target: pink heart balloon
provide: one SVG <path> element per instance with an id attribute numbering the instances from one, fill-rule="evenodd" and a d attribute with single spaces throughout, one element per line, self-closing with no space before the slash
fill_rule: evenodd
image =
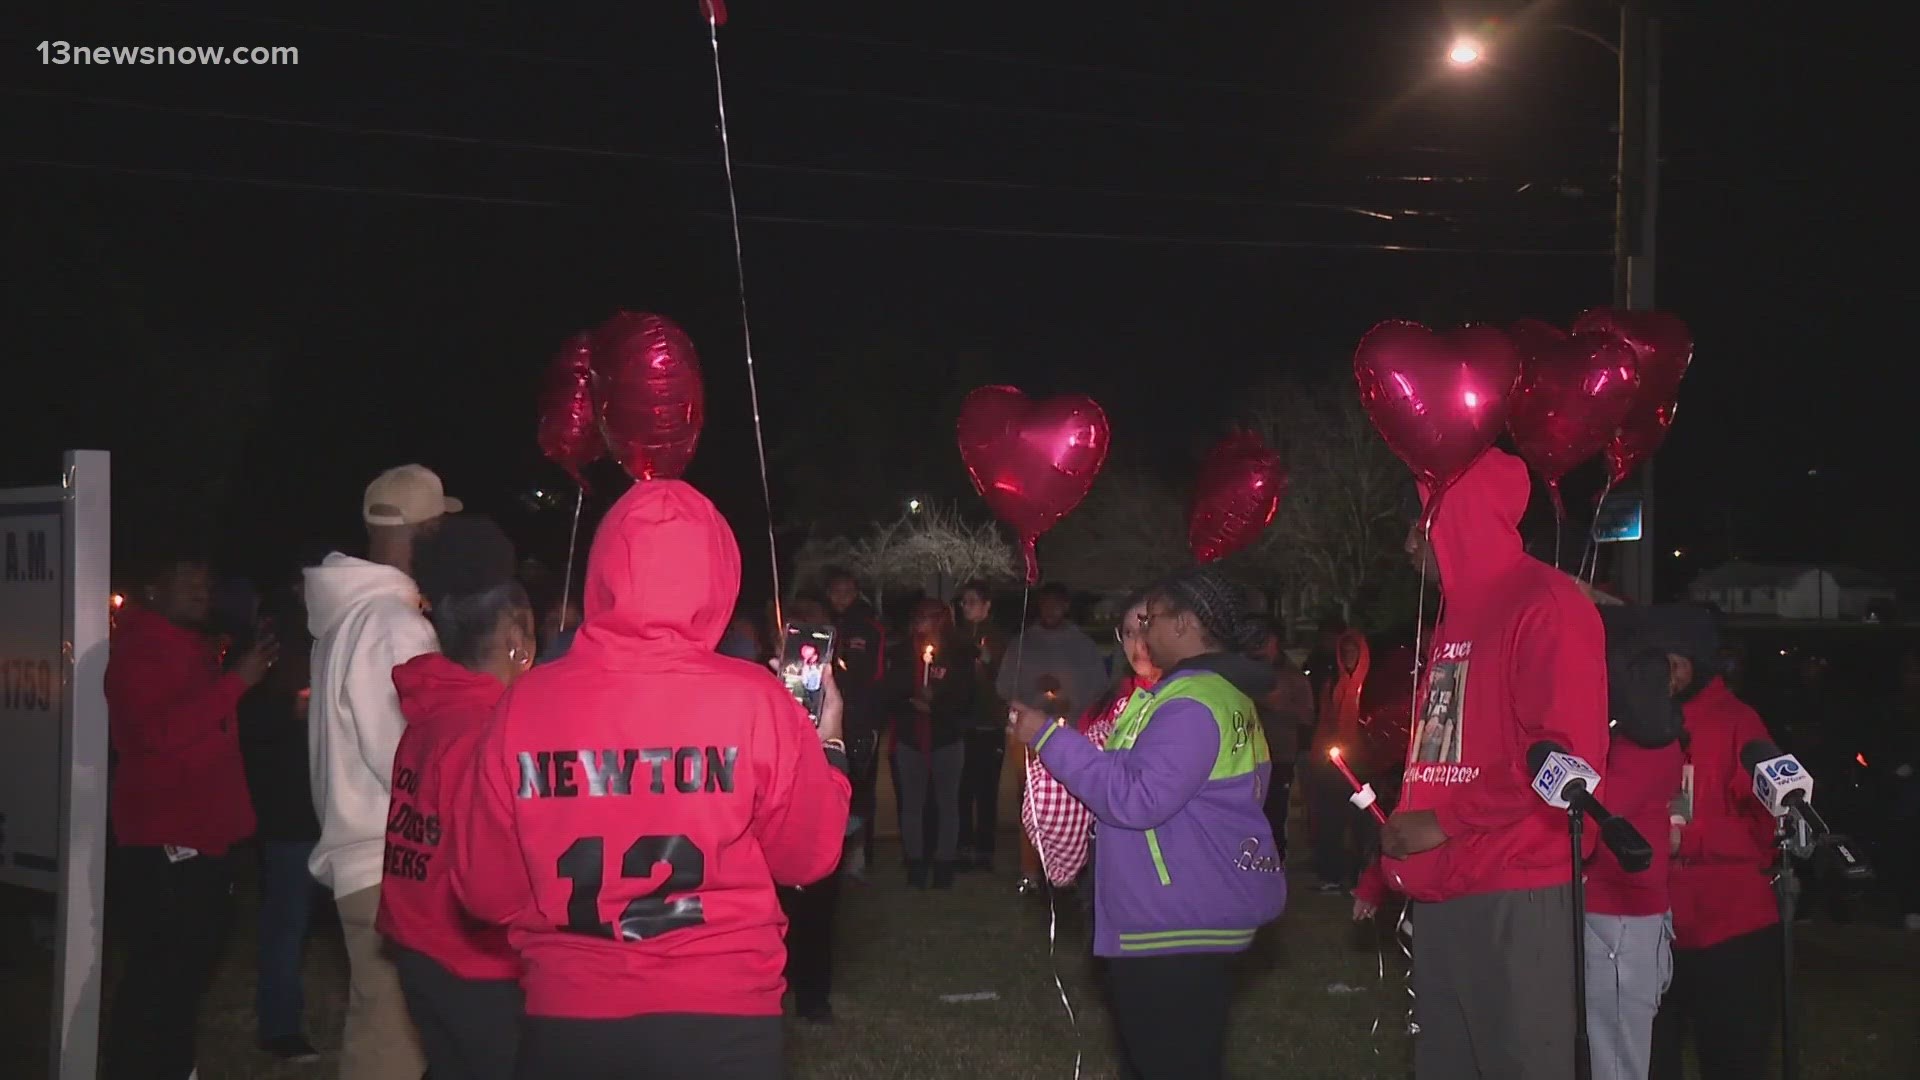
<path id="1" fill-rule="evenodd" d="M 1431 490 L 1443 491 L 1493 443 L 1507 420 L 1510 399 L 1521 371 L 1518 351 L 1505 333 L 1495 328 L 1475 327 L 1436 332 L 1413 322 L 1389 321 L 1376 326 L 1363 338 L 1354 356 L 1355 372 L 1362 405 L 1388 445 Z"/>
<path id="2" fill-rule="evenodd" d="M 1110 426 L 1102 408 L 1087 395 L 1065 395 L 1037 402 L 1010 386 L 984 386 L 970 393 L 963 402 L 957 424 L 959 450 L 973 484 L 998 518 L 1013 528 L 1020 538 L 1028 585 L 1037 584 L 1040 578 L 1035 545 L 1037 539 L 1082 501 L 1103 466 L 1110 446 Z"/>
<path id="3" fill-rule="evenodd" d="M 600 431 L 592 394 L 591 334 L 581 333 L 570 338 L 562 351 L 555 356 L 544 376 L 538 402 L 537 442 L 543 454 L 567 472 L 582 489 L 587 488 L 581 472 L 605 452 L 605 440 Z"/>
<path id="4" fill-rule="evenodd" d="M 601 425 L 610 454 L 637 480 L 680 478 L 692 458 L 704 423 L 704 387 L 697 353 L 684 331 L 664 316 L 621 312 L 595 332 L 592 364 Z"/>
<path id="5" fill-rule="evenodd" d="M 1202 564 L 1213 562 L 1248 546 L 1274 521 L 1288 478 L 1278 456 L 1256 432 L 1240 431 L 1227 437 L 1210 450 L 1199 471 L 1188 519 L 1188 541 L 1195 558 Z"/>
<path id="6" fill-rule="evenodd" d="M 1602 333 L 1615 336 L 1635 351 L 1641 384 L 1615 435 L 1606 448 L 1611 484 L 1618 485 L 1660 448 L 1677 414 L 1677 395 L 1692 358 L 1694 343 L 1690 330 L 1680 318 L 1664 311 L 1627 311 L 1612 309 L 1596 309 L 1583 313 L 1574 324 L 1573 331 Z"/>
<path id="7" fill-rule="evenodd" d="M 1632 349 L 1616 337 L 1595 333 L 1567 334 L 1536 320 L 1521 320 L 1509 333 L 1522 355 L 1522 377 L 1512 401 L 1507 427 L 1521 456 L 1547 484 L 1557 515 L 1565 517 L 1558 484 L 1567 472 L 1601 452 L 1615 436 L 1639 388 L 1638 361 Z"/>

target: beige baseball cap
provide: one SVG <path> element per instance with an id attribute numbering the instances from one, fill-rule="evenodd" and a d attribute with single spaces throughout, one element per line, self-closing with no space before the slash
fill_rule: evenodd
<path id="1" fill-rule="evenodd" d="M 443 482 L 437 474 L 422 465 L 409 464 L 386 470 L 368 485 L 363 496 L 363 517 L 366 524 L 386 526 L 418 525 L 446 514 L 459 513 L 463 508 L 462 500 L 445 495 Z"/>

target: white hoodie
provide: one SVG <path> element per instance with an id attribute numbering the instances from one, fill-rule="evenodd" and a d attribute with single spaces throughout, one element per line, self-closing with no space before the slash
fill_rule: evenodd
<path id="1" fill-rule="evenodd" d="M 304 570 L 305 599 L 313 638 L 309 716 L 310 782 L 322 833 L 308 863 L 311 874 L 338 898 L 379 885 L 382 875 L 394 753 L 405 726 L 392 677 L 393 667 L 438 648 L 436 635 L 421 611 L 416 583 L 402 570 L 333 552 L 318 566 Z"/>

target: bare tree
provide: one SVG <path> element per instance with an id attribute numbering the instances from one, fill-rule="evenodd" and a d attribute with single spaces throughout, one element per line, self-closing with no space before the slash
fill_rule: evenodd
<path id="1" fill-rule="evenodd" d="M 1192 562 L 1185 530 L 1186 493 L 1146 471 L 1114 467 L 1101 474 L 1083 503 L 1039 542 L 1041 568 L 1047 577 L 1062 580 L 1079 590 L 1113 596 L 1152 582 Z"/>
<path id="2" fill-rule="evenodd" d="M 1411 576 L 1401 547 L 1417 509 L 1417 497 L 1407 469 L 1380 438 L 1349 385 L 1322 389 L 1274 388 L 1261 394 L 1253 413 L 1255 427 L 1280 452 L 1289 472 L 1290 486 L 1274 524 L 1246 556 L 1269 579 L 1279 583 L 1283 616 L 1300 622 L 1332 610 L 1376 627 L 1398 622 L 1402 606 L 1410 613 L 1418 586 Z"/>
<path id="3" fill-rule="evenodd" d="M 841 565 L 853 571 L 878 594 L 888 588 L 920 589 L 945 601 L 962 585 L 975 579 L 996 582 L 1015 580 L 1019 570 L 1012 546 L 993 523 L 969 519 L 956 508 L 922 505 L 889 523 L 874 525 L 870 534 L 857 539 L 831 538 L 808 540 L 795 559 L 799 582 L 817 581 L 828 566 Z"/>

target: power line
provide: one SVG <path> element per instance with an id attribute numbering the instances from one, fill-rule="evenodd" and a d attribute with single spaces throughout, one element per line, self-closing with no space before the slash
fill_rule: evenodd
<path id="1" fill-rule="evenodd" d="M 1596 250 L 1450 246 L 1357 242 L 1227 238 L 1075 231 L 864 220 L 744 212 L 741 219 L 764 224 L 1069 241 L 1103 242 L 1252 250 L 1317 250 L 1377 253 L 1535 257 L 1611 257 L 1612 251 Z M 0 162 L 63 170 L 88 171 L 182 181 L 200 181 L 316 193 L 375 196 L 544 209 L 565 209 L 605 213 L 604 208 L 533 199 L 305 182 L 280 179 L 37 158 L 0 156 Z M 715 211 L 679 210 L 663 212 L 710 220 L 725 220 L 728 215 Z"/>
<path id="2" fill-rule="evenodd" d="M 320 131 L 347 136 L 409 139 L 444 144 L 611 159 L 647 161 L 682 167 L 708 168 L 718 164 L 718 157 L 708 154 L 683 154 L 537 142 L 373 126 L 337 121 L 294 118 L 35 89 L 11 88 L 8 93 L 97 107 L 161 113 Z M 1015 180 L 912 174 L 873 170 L 736 160 L 735 167 L 745 170 L 885 182 L 912 183 L 991 190 L 1068 194 L 1167 202 L 1245 203 L 1256 206 L 1348 213 L 1383 220 L 1406 216 L 1464 217 L 1514 213 L 1509 209 L 1477 210 L 1418 208 L 1382 209 L 1340 202 L 1281 199 L 1249 192 L 1179 193 L 1041 183 Z M 1388 182 L 1510 183 L 1482 177 L 1401 177 L 1370 178 Z"/>

